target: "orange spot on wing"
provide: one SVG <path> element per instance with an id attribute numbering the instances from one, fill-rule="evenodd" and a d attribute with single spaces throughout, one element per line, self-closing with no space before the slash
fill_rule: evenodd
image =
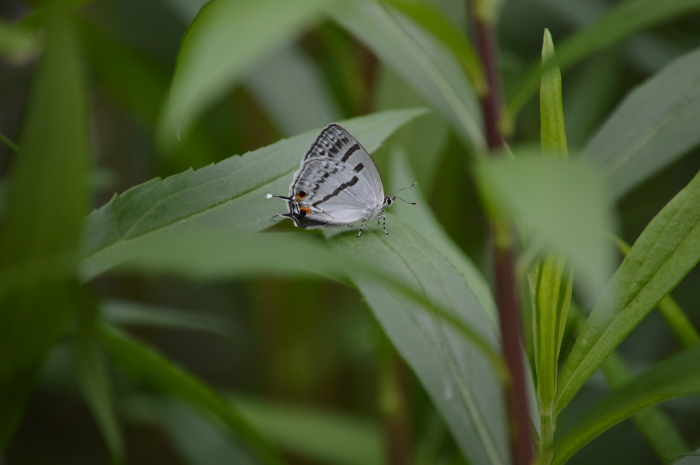
<path id="1" fill-rule="evenodd" d="M 309 215 L 312 213 L 310 208 L 306 207 L 300 207 L 299 210 L 304 213 L 304 214 Z"/>
<path id="2" fill-rule="evenodd" d="M 295 196 L 298 199 L 303 199 L 308 196 L 307 192 L 301 190 L 297 192 Z"/>

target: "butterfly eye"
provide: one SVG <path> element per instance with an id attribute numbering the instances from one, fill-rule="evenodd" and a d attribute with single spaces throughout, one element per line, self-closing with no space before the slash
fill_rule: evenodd
<path id="1" fill-rule="evenodd" d="M 307 192 L 301 190 L 297 192 L 296 197 L 300 199 L 302 199 L 306 197 L 308 195 Z"/>

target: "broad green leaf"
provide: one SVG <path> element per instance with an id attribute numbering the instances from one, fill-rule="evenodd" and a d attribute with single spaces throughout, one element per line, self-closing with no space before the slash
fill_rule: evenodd
<path id="1" fill-rule="evenodd" d="M 582 447 L 604 431 L 637 412 L 647 407 L 669 399 L 683 396 L 700 394 L 700 372 L 697 368 L 700 364 L 700 345 L 673 356 L 659 363 L 637 378 L 614 391 L 585 415 L 570 433 L 555 443 L 553 465 L 562 464 Z"/>
<path id="2" fill-rule="evenodd" d="M 341 465 L 379 465 L 384 463 L 384 455 L 382 435 L 378 422 L 368 418 L 357 417 L 352 415 L 283 402 L 268 400 L 246 398 L 231 396 L 231 400 L 236 407 L 254 426 L 279 447 L 296 455 L 310 458 L 317 462 Z"/>
<path id="3" fill-rule="evenodd" d="M 46 46 L 36 71 L 20 145 L 22 149 L 13 168 L 6 198 L 3 227 L 0 231 L 0 287 L 5 289 L 0 298 L 0 399 L 0 449 L 7 443 L 23 410 L 35 373 L 46 353 L 61 335 L 74 302 L 73 276 L 81 227 L 88 202 L 87 177 L 89 160 L 86 93 L 77 44 L 68 13 L 56 6 L 50 18 L 44 39 Z"/>
<path id="4" fill-rule="evenodd" d="M 696 10 L 700 10 L 700 0 L 677 0 L 665 2 L 659 2 L 655 0 L 627 0 L 612 8 L 608 13 L 593 24 L 567 39 L 558 47 L 556 63 L 562 70 L 566 70 L 590 55 L 599 50 L 612 46 L 637 32 L 657 25 Z M 512 121 L 522 107 L 537 90 L 541 72 L 539 64 L 532 66 L 530 70 L 526 75 L 520 88 L 508 102 L 508 117 Z M 553 60 L 546 68 L 556 64 Z"/>
<path id="5" fill-rule="evenodd" d="M 120 326 L 147 326 L 174 329 L 182 329 L 204 331 L 229 336 L 236 333 L 237 329 L 229 319 L 210 314 L 204 314 L 145 304 L 140 302 L 121 300 L 104 300 L 100 306 L 101 316 L 106 322 Z"/>
<path id="6" fill-rule="evenodd" d="M 275 52 L 250 72 L 245 81 L 246 85 L 266 110 L 272 120 L 284 135 L 291 136 L 317 127 L 321 127 L 340 119 L 338 109 L 315 63 L 298 46 L 287 46 Z"/>
<path id="7" fill-rule="evenodd" d="M 125 257 L 137 255 L 141 249 L 138 242 L 143 237 L 153 235 L 170 235 L 175 233 L 227 228 L 230 232 L 248 232 L 261 230 L 275 224 L 268 218 L 287 209 L 280 199 L 265 199 L 267 193 L 286 194 L 293 174 L 297 170 L 303 155 L 317 135 L 317 129 L 251 152 L 242 156 L 235 156 L 196 171 L 190 170 L 163 180 L 157 178 L 135 187 L 115 198 L 87 217 L 82 266 L 83 275 L 87 280 L 123 261 Z M 422 109 L 388 111 L 341 122 L 363 145 L 371 153 L 399 126 L 423 113 Z"/>
<path id="8" fill-rule="evenodd" d="M 484 148 L 485 143 L 481 128 L 481 119 L 477 101 L 472 89 L 455 57 L 436 38 L 392 8 L 373 1 L 358 0 L 360 1 L 340 3 L 329 11 L 333 19 L 364 43 L 383 61 L 414 87 L 424 98 L 429 103 L 451 122 L 464 141 L 474 147 L 478 152 Z"/>
<path id="9" fill-rule="evenodd" d="M 438 251 L 448 258 L 455 267 L 463 276 L 467 284 L 491 320 L 496 326 L 496 308 L 489 284 L 469 258 L 452 240 L 442 228 L 423 195 L 419 185 L 406 192 L 406 196 L 419 205 L 409 205 L 399 201 L 392 204 L 392 210 L 404 223 L 409 224 L 430 243 Z M 414 178 L 401 149 L 396 149 L 392 155 L 392 179 L 395 186 L 409 186 Z"/>
<path id="10" fill-rule="evenodd" d="M 700 144 L 700 135 L 694 125 L 700 118 L 700 48 L 672 62 L 656 75 L 630 93 L 588 143 L 584 153 L 600 166 L 603 173 L 609 177 L 612 194 L 618 199 L 635 186 Z"/>
<path id="11" fill-rule="evenodd" d="M 204 413 L 218 419 L 224 426 L 234 433 L 257 454 L 265 464 L 284 464 L 283 460 L 261 435 L 222 397 L 192 375 L 178 367 L 149 348 L 113 328 L 103 327 L 100 332 L 101 340 L 111 358 L 134 383 L 161 393 L 175 397 Z"/>
<path id="12" fill-rule="evenodd" d="M 163 112 L 160 128 L 161 142 L 166 146 L 174 145 L 176 135 L 185 134 L 198 116 L 214 101 L 220 97 L 256 63 L 276 47 L 292 39 L 319 15 L 321 6 L 329 4 L 333 0 L 213 0 L 202 7 L 186 33 L 181 46 L 169 100 Z"/>
<path id="13" fill-rule="evenodd" d="M 700 173 L 658 213 L 639 237 L 609 283 L 595 306 L 574 345 L 559 377 L 557 400 L 557 411 L 563 409 L 605 359 L 639 323 L 685 276 L 700 260 L 700 211 L 697 207 L 700 202 Z"/>
<path id="14" fill-rule="evenodd" d="M 78 322 L 74 345 L 75 357 L 77 363 L 79 384 L 84 397 L 101 431 L 110 452 L 113 464 L 124 463 L 124 445 L 116 415 L 112 387 L 107 361 L 99 340 L 99 334 L 97 322 L 97 304 L 86 296 L 85 301 L 77 313 Z"/>
<path id="15" fill-rule="evenodd" d="M 597 295 L 611 273 L 613 262 L 613 250 L 606 236 L 613 228 L 611 202 L 606 195 L 602 177 L 584 160 L 561 160 L 525 156 L 512 160 L 502 157 L 485 161 L 477 166 L 478 179 L 487 195 L 492 196 L 505 211 L 523 222 L 529 235 L 535 243 L 544 245 L 552 252 L 561 254 L 574 269 L 577 278 L 589 299 Z"/>
<path id="16" fill-rule="evenodd" d="M 350 271 L 351 277 L 397 350 L 412 368 L 442 415 L 462 453 L 473 464 L 508 464 L 508 448 L 506 418 L 502 387 L 492 361 L 485 355 L 485 350 L 474 343 L 475 338 L 467 339 L 425 304 L 395 291 L 371 276 Z M 473 331 L 493 349 L 498 346 L 494 325 L 466 284 L 465 279 L 450 262 L 421 236 L 390 214 L 387 221 L 388 236 L 377 226 L 368 224 L 359 239 L 354 232 L 328 230 L 330 246 L 338 253 L 372 265 L 381 273 L 390 275 L 409 289 L 413 289 Z"/>
<path id="17" fill-rule="evenodd" d="M 548 255 L 538 263 L 528 274 L 533 307 L 533 334 L 536 375 L 536 392 L 540 408 L 540 423 L 539 446 L 540 450 L 548 450 L 553 440 L 556 423 L 554 407 L 560 350 L 567 318 L 572 291 L 572 272 L 566 268 L 563 256 L 557 253 Z M 555 67 L 542 74 L 540 88 L 541 151 L 543 158 L 568 159 L 568 151 L 562 102 L 561 75 L 559 69 Z M 542 52 L 542 61 L 545 62 L 554 56 L 554 45 L 549 31 L 545 29 Z M 548 463 L 552 457 L 542 456 L 543 463 Z"/>
<path id="18" fill-rule="evenodd" d="M 667 462 L 677 455 L 688 451 L 689 448 L 682 436 L 669 417 L 658 407 L 652 406 L 638 412 L 631 418 L 635 425 L 655 451 L 657 455 L 663 462 Z M 601 367 L 604 376 L 612 388 L 618 388 L 633 380 L 634 376 L 631 371 L 614 351 L 605 361 Z"/>

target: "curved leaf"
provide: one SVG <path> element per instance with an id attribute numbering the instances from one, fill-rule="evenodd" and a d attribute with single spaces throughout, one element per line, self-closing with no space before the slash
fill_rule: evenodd
<path id="1" fill-rule="evenodd" d="M 342 26 L 363 42 L 417 90 L 424 98 L 453 124 L 457 132 L 468 144 L 473 145 L 478 152 L 486 146 L 481 128 L 481 119 L 475 95 L 460 65 L 452 54 L 438 41 L 424 30 L 391 8 L 372 1 L 359 1 L 342 3 L 328 12 Z"/>
<path id="2" fill-rule="evenodd" d="M 656 75 L 630 93 L 588 143 L 583 155 L 593 159 L 608 177 L 612 194 L 618 199 L 635 186 L 675 160 L 700 143 L 700 132 L 696 130 L 696 123 L 700 118 L 700 48 L 672 62 Z"/>
<path id="3" fill-rule="evenodd" d="M 170 99 L 165 107 L 159 130 L 162 143 L 169 145 L 175 142 L 175 136 L 186 132 L 203 110 L 237 81 L 257 61 L 265 54 L 272 51 L 274 47 L 295 36 L 320 13 L 320 6 L 331 2 L 324 0 L 213 0 L 202 7 L 186 33 L 181 46 L 176 70 L 171 89 Z"/>
<path id="4" fill-rule="evenodd" d="M 428 306 L 396 292 L 371 276 L 350 271 L 350 275 L 394 345 L 415 372 L 443 417 L 466 458 L 475 465 L 508 463 L 508 448 L 506 420 L 503 391 L 493 364 L 485 355 L 483 349 L 457 332 Z M 327 233 L 331 247 L 339 253 L 373 265 L 380 273 L 387 274 L 442 308 L 477 334 L 493 348 L 498 347 L 494 325 L 466 284 L 464 278 L 448 260 L 416 232 L 393 217 L 389 217 L 387 224 L 388 236 L 379 228 L 366 229 L 359 240 L 355 234 L 335 230 Z"/>
<path id="5" fill-rule="evenodd" d="M 604 360 L 657 304 L 665 296 L 671 291 L 700 260 L 700 172 L 682 191 L 673 198 L 649 224 L 637 240 L 610 281 L 581 331 L 562 370 L 559 380 L 557 398 L 557 411 L 563 409 Z"/>
<path id="6" fill-rule="evenodd" d="M 106 205 L 89 215 L 86 222 L 82 269 L 84 278 L 89 279 L 119 263 L 127 256 L 133 256 L 140 247 L 135 241 L 147 235 L 226 228 L 233 232 L 249 232 L 263 230 L 271 225 L 270 216 L 284 209 L 282 201 L 272 201 L 265 198 L 266 193 L 287 193 L 292 173 L 298 168 L 300 159 L 319 132 L 314 130 L 251 152 L 242 156 L 235 156 L 196 171 L 190 170 L 162 180 L 157 178 L 135 187 L 114 198 Z M 422 108 L 382 112 L 342 122 L 343 126 L 356 136 L 368 151 L 373 152 L 397 127 L 423 113 Z"/>
<path id="7" fill-rule="evenodd" d="M 315 63 L 298 47 L 290 45 L 275 52 L 250 72 L 245 81 L 247 87 L 266 110 L 271 119 L 284 135 L 294 135 L 317 127 L 321 127 L 338 120 L 340 113 Z"/>

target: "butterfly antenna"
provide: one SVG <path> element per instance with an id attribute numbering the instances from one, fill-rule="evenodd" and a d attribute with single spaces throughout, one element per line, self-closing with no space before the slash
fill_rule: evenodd
<path id="1" fill-rule="evenodd" d="M 267 195 L 266 193 L 266 198 L 269 199 L 274 197 L 275 198 L 279 198 L 292 201 L 293 199 L 290 197 L 274 195 L 268 193 Z"/>
<path id="2" fill-rule="evenodd" d="M 392 199 L 398 199 L 406 203 L 413 205 L 419 205 L 416 203 L 410 202 L 400 197 L 394 196 L 393 194 L 400 191 L 414 187 L 418 183 L 413 183 L 412 185 L 396 190 L 389 195 Z"/>
<path id="3" fill-rule="evenodd" d="M 416 183 L 418 182 L 414 183 L 409 186 L 401 188 L 397 190 L 388 195 L 391 196 L 397 192 L 411 188 L 418 184 Z"/>

